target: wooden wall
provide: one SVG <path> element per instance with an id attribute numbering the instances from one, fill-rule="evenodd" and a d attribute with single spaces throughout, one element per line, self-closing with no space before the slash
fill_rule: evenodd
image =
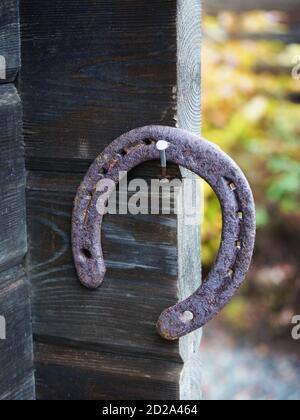
<path id="1" fill-rule="evenodd" d="M 26 232 L 24 148 L 22 138 L 22 110 L 20 98 L 13 83 L 17 78 L 20 62 L 20 51 L 18 2 L 14 0 L 6 0 L 0 3 L 0 55 L 4 57 L 7 66 L 6 78 L 1 79 L 0 90 L 0 316 L 5 319 L 6 329 L 6 339 L 0 340 L 0 399 L 34 399 L 34 386 L 32 356 L 32 342 L 28 286 L 26 277 L 21 264 L 27 249 Z"/>
<path id="2" fill-rule="evenodd" d="M 42 0 L 23 0 L 21 12 L 22 20 L 22 67 L 21 88 L 24 107 L 24 128 L 28 176 L 27 197 L 29 251 L 27 265 L 31 282 L 37 397 L 43 399 L 178 399 L 180 378 L 183 365 L 178 343 L 165 342 L 155 332 L 155 323 L 161 311 L 177 301 L 178 253 L 177 219 L 173 216 L 108 216 L 104 224 L 104 247 L 109 268 L 105 284 L 97 291 L 86 290 L 79 284 L 73 265 L 70 243 L 70 219 L 75 192 L 90 162 L 117 136 L 133 128 L 149 124 L 175 125 L 177 72 L 177 2 L 173 0 L 102 0 Z M 133 175 L 149 180 L 160 173 L 156 163 L 141 166 Z M 200 83 L 200 69 L 198 64 L 195 78 L 184 64 L 188 54 L 183 57 L 183 75 L 186 81 L 193 77 L 192 84 Z M 192 92 L 191 103 L 199 103 L 198 90 Z M 194 26 L 195 31 L 200 33 L 200 14 L 199 25 Z M 173 174 L 178 173 L 178 168 L 172 168 Z"/>
<path id="3" fill-rule="evenodd" d="M 0 78 L 0 83 L 14 82 L 18 74 L 20 67 L 20 36 L 19 13 L 19 0 L 2 0 L 0 6 L 0 55 L 5 58 L 6 66 L 6 75 L 5 79 Z"/>
<path id="4" fill-rule="evenodd" d="M 30 319 L 29 294 L 27 281 L 23 267 L 20 265 L 0 273 L 0 314 L 6 319 L 6 340 L 0 340 L 0 400 L 31 400 L 35 398 L 35 392 L 32 357 L 32 335 Z"/>
<path id="5" fill-rule="evenodd" d="M 201 29 L 202 7 L 202 0 L 177 0 L 177 122 L 179 127 L 201 135 L 201 53 L 202 33 Z M 183 214 L 178 216 L 178 264 L 179 270 L 178 275 L 179 297 L 182 301 L 190 296 L 194 291 L 200 287 L 202 274 L 201 269 L 201 219 L 198 224 L 190 224 L 187 216 Z M 180 389 L 180 399 L 191 399 L 197 400 L 202 398 L 202 366 L 200 346 L 203 331 L 199 330 L 180 339 L 180 352 L 184 365 L 181 376 Z M 181 167 L 182 176 L 190 179 L 194 183 L 193 194 L 187 194 L 182 190 L 179 199 L 184 200 L 190 200 L 191 206 L 196 202 L 201 203 L 202 197 L 201 186 L 196 176 Z"/>

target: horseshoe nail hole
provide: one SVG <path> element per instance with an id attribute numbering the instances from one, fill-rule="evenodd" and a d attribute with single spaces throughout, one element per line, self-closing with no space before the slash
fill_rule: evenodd
<path id="1" fill-rule="evenodd" d="M 190 311 L 186 311 L 182 313 L 181 318 L 182 322 L 187 323 L 191 322 L 194 318 L 194 314 Z"/>
<path id="2" fill-rule="evenodd" d="M 236 248 L 239 250 L 241 250 L 242 246 L 242 242 L 239 240 L 237 240 L 236 243 Z"/>
<path id="3" fill-rule="evenodd" d="M 120 150 L 119 154 L 124 157 L 125 156 L 127 155 L 127 150 L 123 149 L 121 150 Z"/>
<path id="4" fill-rule="evenodd" d="M 236 187 L 235 183 L 231 182 L 230 184 L 229 182 L 229 187 L 231 190 L 232 191 L 236 191 L 237 187 Z"/>
<path id="5" fill-rule="evenodd" d="M 242 220 L 244 219 L 244 213 L 241 211 L 240 210 L 237 214 L 239 219 Z"/>
<path id="6" fill-rule="evenodd" d="M 144 139 L 143 142 L 147 145 L 153 145 L 151 144 L 155 143 L 155 141 L 151 139 Z"/>
<path id="7" fill-rule="evenodd" d="M 88 259 L 91 259 L 92 258 L 92 254 L 91 253 L 87 248 L 83 248 L 81 251 L 84 257 Z"/>

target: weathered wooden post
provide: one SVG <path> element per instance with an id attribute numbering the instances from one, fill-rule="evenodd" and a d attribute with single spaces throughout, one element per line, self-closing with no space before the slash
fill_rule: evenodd
<path id="1" fill-rule="evenodd" d="M 29 297 L 26 277 L 21 264 L 27 250 L 25 204 L 25 185 L 24 152 L 21 130 L 22 126 L 22 110 L 20 98 L 15 86 L 20 67 L 19 5 L 17 0 L 6 0 L 0 3 L 0 330 L 0 399 L 33 399 L 35 394 L 34 387 L 32 357 L 32 339 L 30 319 Z"/>
<path id="2" fill-rule="evenodd" d="M 200 133 L 200 71 L 201 9 L 200 0 L 134 0 L 99 1 L 23 0 L 21 9 L 22 27 L 22 61 L 21 90 L 24 109 L 24 130 L 28 176 L 27 195 L 29 251 L 27 265 L 31 285 L 37 397 L 41 399 L 159 399 L 200 398 L 199 332 L 179 343 L 167 343 L 157 335 L 154 326 L 160 311 L 178 300 L 178 287 L 182 297 L 190 294 L 200 282 L 200 227 L 188 227 L 183 219 L 177 221 L 175 216 L 108 216 L 104 225 L 104 246 L 109 269 L 105 285 L 98 291 L 87 291 L 80 286 L 74 268 L 70 244 L 70 224 L 73 198 L 80 181 L 90 162 L 116 137 L 132 128 L 149 124 L 176 125 Z M 147 164 L 138 168 L 134 174 L 147 180 L 158 175 L 159 165 Z"/>
<path id="3" fill-rule="evenodd" d="M 193 0 L 189 1 L 179 0 L 177 6 L 177 110 L 178 126 L 197 134 L 201 134 L 201 21 L 202 15 L 201 0 Z M 200 220 L 198 225 L 190 225 L 183 214 L 178 221 L 178 259 L 179 299 L 185 299 L 198 288 L 201 283 L 201 239 Z M 201 331 L 197 331 L 180 340 L 180 353 L 184 363 L 180 386 L 180 399 L 201 399 L 202 395 L 201 383 L 202 377 L 202 370 L 200 353 Z M 199 196 L 197 201 L 201 201 L 201 188 L 195 176 L 182 168 L 182 176 L 192 178 L 195 188 L 193 193 Z M 196 197 L 190 197 L 191 201 Z M 182 196 L 184 200 L 184 191 Z"/>

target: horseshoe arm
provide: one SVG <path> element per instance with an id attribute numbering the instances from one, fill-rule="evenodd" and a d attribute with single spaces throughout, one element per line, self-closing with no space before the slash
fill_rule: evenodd
<path id="1" fill-rule="evenodd" d="M 255 208 L 252 193 L 248 183 L 240 168 L 224 153 L 215 145 L 184 130 L 159 126 L 150 126 L 134 130 L 120 137 L 108 146 L 92 165 L 79 188 L 75 199 L 72 222 L 72 240 L 74 259 L 79 278 L 83 285 L 92 289 L 100 286 L 104 279 L 106 270 L 101 245 L 101 228 L 103 216 L 99 212 L 99 207 L 104 206 L 108 196 L 113 190 L 118 181 L 120 171 L 127 172 L 145 161 L 160 159 L 155 143 L 160 140 L 169 141 L 168 160 L 192 171 L 208 182 L 214 190 L 220 200 L 223 216 L 222 241 L 215 264 L 201 287 L 187 299 L 165 310 L 160 316 L 157 326 L 159 333 L 168 340 L 175 340 L 203 326 L 215 316 L 230 300 L 243 281 L 250 265 L 255 241 Z M 100 181 L 108 183 L 105 191 L 98 188 Z M 190 315 L 188 320 L 186 314 Z"/>

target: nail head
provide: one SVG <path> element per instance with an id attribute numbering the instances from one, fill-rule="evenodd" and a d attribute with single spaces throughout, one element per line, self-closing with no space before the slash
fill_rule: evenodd
<path id="1" fill-rule="evenodd" d="M 164 140 L 161 140 L 157 142 L 156 146 L 159 151 L 164 151 L 168 149 L 169 145 L 169 143 L 168 142 Z"/>

